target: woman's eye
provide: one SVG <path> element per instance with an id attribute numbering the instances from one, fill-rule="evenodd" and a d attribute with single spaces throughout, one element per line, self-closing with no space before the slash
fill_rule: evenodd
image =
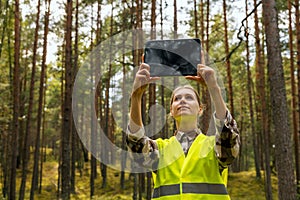
<path id="1" fill-rule="evenodd" d="M 174 101 L 177 101 L 181 99 L 179 98 L 181 97 L 177 96 L 175 98 L 174 96 Z"/>
<path id="2" fill-rule="evenodd" d="M 185 97 L 187 98 L 185 99 L 192 100 L 193 100 L 193 97 L 189 95 Z"/>

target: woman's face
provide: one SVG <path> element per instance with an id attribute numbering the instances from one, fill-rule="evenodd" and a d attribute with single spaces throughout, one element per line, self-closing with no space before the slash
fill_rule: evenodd
<path id="1" fill-rule="evenodd" d="M 195 93 L 192 89 L 186 88 L 182 88 L 175 91 L 172 104 L 170 110 L 171 115 L 176 119 L 179 117 L 188 116 L 197 116 L 200 114 L 201 110 L 197 97 Z"/>

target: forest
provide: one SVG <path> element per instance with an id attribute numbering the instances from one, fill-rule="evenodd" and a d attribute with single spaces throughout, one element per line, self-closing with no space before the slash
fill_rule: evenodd
<path id="1" fill-rule="evenodd" d="M 151 173 L 134 167 L 126 142 L 131 87 L 138 67 L 142 61 L 145 41 L 153 40 L 200 38 L 207 65 L 215 69 L 223 97 L 238 126 L 241 142 L 239 155 L 229 167 L 228 191 L 232 200 L 265 199 L 295 200 L 300 198 L 299 124 L 300 96 L 300 37 L 299 0 L 206 0 L 155 0 L 66 0 L 62 1 L 40 0 L 0 0 L 0 173 L 0 199 L 128 199 L 151 199 L 153 184 Z M 178 77 L 164 77 L 159 81 L 150 84 L 142 100 L 143 120 L 148 136 L 154 139 L 171 137 L 174 132 L 174 121 L 169 117 L 171 92 L 178 85 L 187 83 L 186 78 Z M 202 132 L 209 135 L 214 133 L 211 123 L 213 108 L 209 94 L 205 86 L 190 83 L 197 89 L 206 108 L 198 123 Z"/>

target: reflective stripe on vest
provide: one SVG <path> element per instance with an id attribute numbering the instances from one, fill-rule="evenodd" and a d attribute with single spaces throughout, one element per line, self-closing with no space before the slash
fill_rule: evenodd
<path id="1" fill-rule="evenodd" d="M 209 194 L 224 195 L 228 195 L 227 191 L 224 184 L 217 184 L 199 183 L 182 183 L 182 193 L 186 193 L 203 194 Z M 166 185 L 155 188 L 153 194 L 153 198 L 158 198 L 164 196 L 175 195 L 180 194 L 180 184 L 176 184 L 172 185 Z"/>

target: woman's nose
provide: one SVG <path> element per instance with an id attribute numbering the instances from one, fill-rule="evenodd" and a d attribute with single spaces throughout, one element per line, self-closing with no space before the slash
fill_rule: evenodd
<path id="1" fill-rule="evenodd" d="M 185 104 L 186 102 L 184 98 L 183 98 L 180 100 L 180 104 Z"/>

